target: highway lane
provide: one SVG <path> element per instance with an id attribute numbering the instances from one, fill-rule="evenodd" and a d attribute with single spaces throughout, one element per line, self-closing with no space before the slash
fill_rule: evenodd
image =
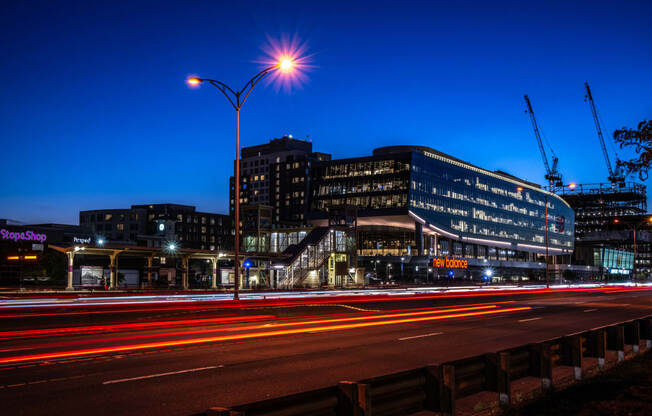
<path id="1" fill-rule="evenodd" d="M 622 290 L 652 290 L 652 287 L 597 287 L 590 285 L 584 287 L 548 289 L 537 287 L 519 288 L 489 287 L 446 290 L 423 289 L 376 291 L 336 291 L 332 294 L 316 297 L 314 292 L 299 292 L 292 296 L 282 293 L 271 299 L 249 299 L 238 302 L 228 301 L 210 294 L 166 296 L 120 296 L 108 298 L 86 297 L 57 299 L 18 299 L 18 305 L 12 299 L 0 301 L 0 323 L 3 329 L 33 328 L 64 325 L 91 324 L 129 320 L 147 320 L 161 318 L 215 314 L 226 315 L 235 313 L 242 314 L 247 311 L 273 306 L 282 314 L 292 315 L 303 306 L 317 303 L 325 307 L 339 308 L 343 305 L 356 305 L 363 308 L 365 303 L 386 303 L 430 299 L 441 305 L 459 303 L 463 298 L 490 299 L 504 297 L 511 299 L 526 299 L 548 293 L 555 293 L 568 296 L 574 293 L 603 293 Z M 268 292 L 262 296 L 271 296 Z"/>
<path id="2" fill-rule="evenodd" d="M 26 364 L 0 369 L 0 399 L 9 414 L 85 414 L 89 412 L 100 414 L 190 414 L 200 412 L 212 405 L 229 405 L 331 385 L 341 379 L 361 379 L 545 339 L 598 326 L 652 314 L 652 298 L 648 292 L 624 292 L 620 293 L 590 293 L 550 294 L 500 305 L 500 308 L 528 307 L 532 309 L 501 314 L 465 317 L 315 332 L 305 332 L 281 336 L 219 342 L 122 353 L 97 357 L 77 357 L 81 361 Z M 434 300 L 391 302 L 364 305 L 375 309 L 432 308 Z M 360 316 L 348 308 L 343 317 Z M 464 299 L 457 304 L 477 303 L 477 299 Z M 309 320 L 310 316 L 289 319 L 293 322 Z M 257 310 L 257 314 L 267 314 L 270 310 Z M 503 297 L 484 301 L 504 301 Z M 315 307 L 320 315 L 323 308 Z"/>

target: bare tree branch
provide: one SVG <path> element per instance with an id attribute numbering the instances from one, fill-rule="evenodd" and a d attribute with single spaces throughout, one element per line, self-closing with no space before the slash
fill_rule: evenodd
<path id="1" fill-rule="evenodd" d="M 652 120 L 644 120 L 638 124 L 637 129 L 628 129 L 624 127 L 618 130 L 615 130 L 613 136 L 615 141 L 621 149 L 627 147 L 633 147 L 638 157 L 628 160 L 618 160 L 617 165 L 625 169 L 627 174 L 638 173 L 641 180 L 647 179 L 649 171 L 652 166 Z"/>

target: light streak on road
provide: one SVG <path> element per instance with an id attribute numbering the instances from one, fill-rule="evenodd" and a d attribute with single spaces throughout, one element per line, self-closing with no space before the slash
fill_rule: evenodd
<path id="1" fill-rule="evenodd" d="M 361 319 L 370 319 L 382 317 L 411 316 L 416 313 L 432 314 L 495 308 L 500 304 L 512 303 L 514 301 L 503 301 L 505 302 L 467 304 L 456 307 L 450 306 L 443 306 L 424 308 L 397 309 L 384 311 L 383 315 L 373 314 L 369 312 L 360 312 L 341 314 L 317 315 L 273 318 L 277 321 L 283 321 L 296 320 L 288 323 L 277 322 L 255 325 L 180 331 L 122 336 L 118 337 L 113 334 L 108 338 L 102 338 L 80 339 L 72 341 L 61 341 L 41 343 L 2 349 L 0 353 L 31 350 L 69 347 L 92 344 L 108 341 L 118 342 L 177 336 L 187 336 L 200 334 L 234 332 L 247 330 L 266 329 L 273 327 L 299 326 L 310 324 L 350 321 L 360 316 L 365 316 Z M 300 319 L 311 319 L 308 321 L 300 321 Z M 19 336 L 13 339 L 21 339 Z M 56 337 L 57 333 L 51 336 Z M 318 320 L 315 318 L 323 318 Z"/>
<path id="2" fill-rule="evenodd" d="M 249 298 L 239 301 L 227 300 L 224 294 L 193 294 L 169 296 L 128 296 L 93 298 L 67 299 L 53 303 L 51 299 L 31 299 L 28 304 L 23 300 L 0 300 L 0 309 L 5 311 L 0 318 L 5 318 L 116 313 L 169 311 L 174 310 L 220 309 L 239 308 L 262 308 L 272 306 L 296 306 L 317 304 L 356 303 L 431 299 L 461 298 L 534 294 L 583 292 L 588 293 L 611 293 L 652 290 L 651 286 L 602 286 L 590 285 L 584 286 L 546 289 L 538 286 L 525 288 L 515 287 L 450 289 L 444 290 L 440 288 L 398 289 L 379 291 L 362 290 L 344 291 L 276 292 L 264 295 L 260 293 L 248 294 Z"/>
<path id="3" fill-rule="evenodd" d="M 0 358 L 0 364 L 12 364 L 33 361 L 40 361 L 103 354 L 160 348 L 185 346 L 227 341 L 253 339 L 267 337 L 279 337 L 277 336 L 340 330 L 347 330 L 361 328 L 432 321 L 448 319 L 484 316 L 531 310 L 531 307 L 526 307 L 500 308 L 486 310 L 466 311 L 466 312 L 428 316 L 399 317 L 399 315 L 393 315 L 391 319 L 377 321 L 365 322 L 331 324 L 320 326 L 308 326 L 300 328 L 222 335 L 210 337 L 177 340 L 125 345 L 46 353 Z"/>
<path id="4" fill-rule="evenodd" d="M 152 322 L 75 327 L 53 328 L 0 332 L 0 339 L 21 338 L 32 338 L 38 336 L 52 336 L 77 335 L 84 333 L 96 333 L 111 330 L 116 331 L 123 331 L 141 329 L 156 329 L 183 326 L 198 326 L 235 323 L 262 320 L 271 320 L 277 318 L 273 315 L 257 315 L 252 316 L 206 319 L 194 319 Z M 383 314 L 365 312 L 348 314 L 340 318 L 313 319 L 320 316 L 305 316 L 293 317 L 284 319 L 311 319 L 307 320 L 282 323 L 273 323 L 245 326 L 221 328 L 219 331 L 226 332 L 266 328 L 318 324 L 347 321 L 379 319 L 401 316 L 411 316 L 497 308 L 496 304 L 482 304 L 478 305 L 464 305 L 459 307 L 406 309 L 390 311 Z M 167 333 L 164 335 L 177 335 L 207 333 L 213 333 L 218 331 L 216 328 L 206 330 L 177 332 L 172 334 Z M 127 338 L 150 337 L 146 335 Z M 81 342 L 94 342 L 86 340 Z M 154 334 L 155 337 L 161 334 Z"/>
<path id="5" fill-rule="evenodd" d="M 228 317 L 217 318 L 199 319 L 174 320 L 153 322 L 146 322 L 115 324 L 107 325 L 84 326 L 22 330 L 0 332 L 0 339 L 17 338 L 28 338 L 48 336 L 56 336 L 87 333 L 123 331 L 142 329 L 156 329 L 189 325 L 196 326 L 235 323 L 274 319 L 275 315 L 254 315 L 250 316 Z"/>

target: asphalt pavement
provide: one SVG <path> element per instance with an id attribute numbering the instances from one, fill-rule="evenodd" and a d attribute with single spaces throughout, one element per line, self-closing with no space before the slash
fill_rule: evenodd
<path id="1" fill-rule="evenodd" d="M 358 380 L 498 350 L 652 314 L 652 291 L 647 288 L 612 288 L 603 290 L 564 290 L 517 295 L 508 293 L 471 296 L 428 297 L 413 294 L 402 298 L 363 299 L 321 303 L 317 298 L 301 303 L 261 303 L 216 308 L 216 302 L 201 302 L 187 309 L 176 303 L 163 307 L 87 307 L 82 310 L 69 307 L 0 311 L 0 398 L 4 414 L 17 415 L 137 415 L 149 414 L 188 415 L 199 413 L 212 406 L 230 406 L 332 385 L 341 380 Z"/>

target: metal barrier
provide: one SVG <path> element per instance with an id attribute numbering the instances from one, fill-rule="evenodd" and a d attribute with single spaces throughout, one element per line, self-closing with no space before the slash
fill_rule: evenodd
<path id="1" fill-rule="evenodd" d="M 342 381 L 336 386 L 229 408 L 211 408 L 205 412 L 210 416 L 372 416 L 407 415 L 425 410 L 440 412 L 443 416 L 454 415 L 456 400 L 482 392 L 497 392 L 500 405 L 511 405 L 511 385 L 513 381 L 527 377 L 539 377 L 543 391 L 553 387 L 553 368 L 559 366 L 572 367 L 574 380 L 582 379 L 582 364 L 585 357 L 596 358 L 599 370 L 604 368 L 608 350 L 616 352 L 618 362 L 625 360 L 625 345 L 631 346 L 632 353 L 639 354 L 641 341 L 645 341 L 645 350 L 652 349 L 652 316 L 619 323 L 557 338 L 521 346 L 494 353 L 486 354 L 360 381 Z"/>

